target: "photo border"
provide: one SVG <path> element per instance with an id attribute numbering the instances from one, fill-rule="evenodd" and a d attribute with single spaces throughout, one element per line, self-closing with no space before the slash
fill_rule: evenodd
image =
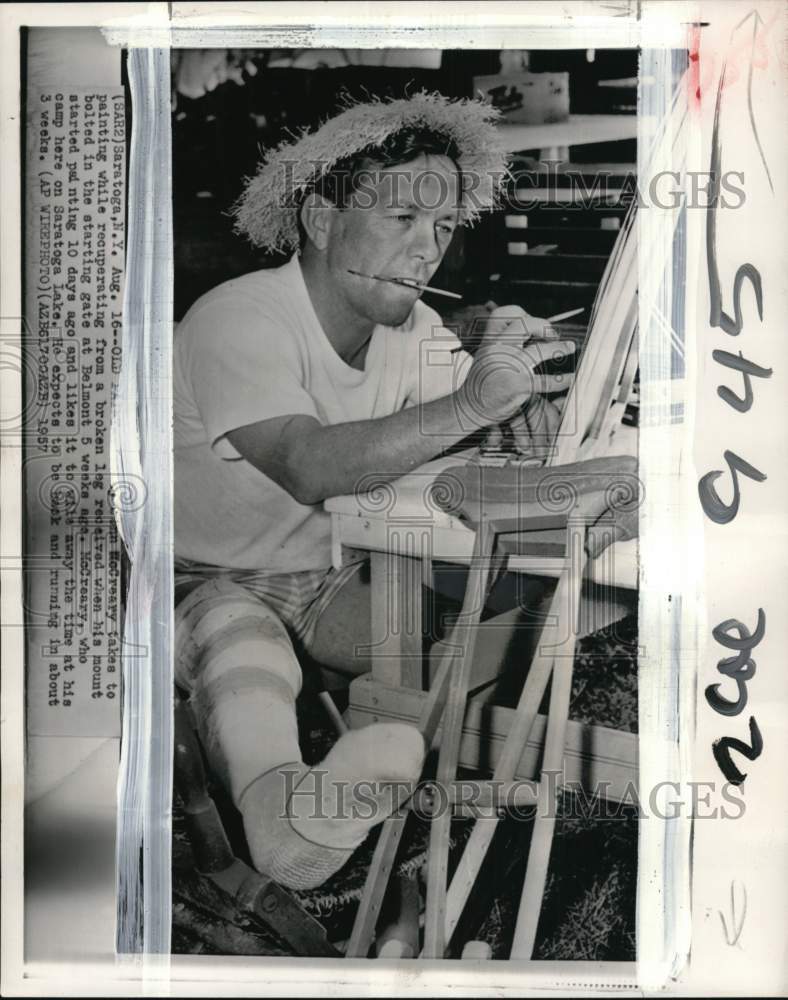
<path id="1" fill-rule="evenodd" d="M 176 988 L 180 995 L 199 995 L 209 983 L 218 991 L 258 997 L 286 988 L 295 994 L 319 990 L 327 995 L 402 988 L 420 995 L 466 991 L 477 996 L 526 989 L 658 990 L 681 971 L 690 947 L 690 830 L 682 824 L 669 835 L 652 827 L 639 831 L 638 963 L 489 962 L 479 967 L 448 961 L 407 965 L 363 960 L 211 959 L 163 954 L 169 919 L 171 761 L 164 749 L 170 746 L 172 612 L 152 629 L 141 613 L 153 597 L 172 607 L 170 390 L 168 386 L 172 315 L 171 175 L 169 162 L 169 49 L 178 47 L 320 47 L 501 48 L 596 48 L 643 48 L 639 80 L 639 150 L 656 122 L 669 114 L 670 50 L 685 48 L 696 5 L 686 3 L 580 2 L 560 5 L 570 13 L 556 26 L 556 4 L 535 0 L 529 4 L 496 3 L 485 6 L 423 3 L 376 5 L 375 24 L 343 4 L 245 4 L 242 9 L 211 4 L 6 5 L 0 14 L 5 42 L 0 91 L 4 148 L 13 150 L 0 165 L 3 195 L 2 316 L 21 316 L 20 217 L 20 99 L 18 29 L 21 25 L 73 26 L 78 12 L 81 24 L 98 24 L 110 44 L 128 46 L 130 75 L 145 103 L 135 102 L 131 157 L 144 169 L 130 171 L 126 292 L 127 328 L 144 332 L 147 349 L 125 333 L 121 400 L 130 408 L 139 392 L 155 403 L 139 426 L 127 410 L 113 430 L 116 470 L 130 470 L 157 486 L 148 514 L 122 528 L 128 546 L 159 517 L 153 562 L 134 560 L 125 636 L 146 645 L 171 669 L 129 693 L 138 707 L 152 715 L 137 732 L 127 712 L 123 721 L 125 750 L 155 731 L 158 747 L 147 754 L 135 800 L 145 800 L 144 819 L 120 853 L 128 861 L 135 837 L 144 840 L 145 882 L 152 890 L 141 903 L 132 886 L 140 880 L 129 868 L 120 880 L 129 906 L 144 916 L 143 954 L 69 968 L 66 984 L 63 963 L 26 968 L 22 955 L 22 921 L 3 920 L 4 983 L 23 993 L 131 995 Z M 675 439 L 660 442 L 658 427 L 649 427 L 641 465 L 648 503 L 641 515 L 641 626 L 643 638 L 694 652 L 693 672 L 679 671 L 676 659 L 639 669 L 641 782 L 690 779 L 699 647 L 686 647 L 696 628 L 691 606 L 682 621 L 666 613 L 663 600 L 670 581 L 654 592 L 654 570 L 664 574 L 683 539 L 664 517 L 665 466 L 675 458 Z M 2 448 L 2 619 L 21 613 L 23 589 L 18 525 L 21 521 L 21 449 Z M 673 297 L 654 287 L 640 298 L 640 356 L 644 413 L 664 407 L 665 336 L 656 326 Z M 23 843 L 23 805 L 16 774 L 3 767 L 3 914 L 23 913 L 22 871 L 15 862 Z M 4 674 L 2 689 L 3 758 L 22 766 L 25 745 L 24 682 L 21 670 Z M 2 416 L 21 412 L 20 380 L 3 370 Z M 23 632 L 3 628 L 3 662 L 24 663 Z M 673 259 L 672 234 L 653 220 L 641 221 L 639 230 Z M 159 210 L 154 227 L 144 226 L 143 200 L 152 196 Z M 685 412 L 683 448 L 692 447 L 692 407 Z M 641 288 L 650 289 L 649 261 L 641 259 Z M 145 455 L 157 451 L 154 465 L 139 461 L 141 439 Z M 665 738 L 664 698 L 673 713 Z M 668 386 L 668 402 L 677 402 L 681 387 Z M 139 313 L 144 289 L 154 307 Z M 658 84 L 647 95 L 642 86 L 646 76 Z M 686 304 L 688 330 L 693 331 L 692 302 Z M 452 23 L 450 9 L 462 10 L 461 23 Z"/>

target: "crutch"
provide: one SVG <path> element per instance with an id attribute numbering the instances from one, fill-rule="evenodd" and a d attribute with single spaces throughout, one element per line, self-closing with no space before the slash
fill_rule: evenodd
<path id="1" fill-rule="evenodd" d="M 440 808 L 432 818 L 429 843 L 424 941 L 421 957 L 427 959 L 443 958 L 447 941 L 446 922 L 448 859 L 451 812 L 448 808 Z M 455 778 L 458 762 L 471 668 L 474 653 L 478 618 L 470 624 L 468 637 L 462 648 L 461 656 L 453 671 L 444 722 L 437 776 L 438 787 L 446 789 Z M 492 553 L 495 537 L 499 534 L 524 531 L 544 525 L 545 520 L 554 521 L 555 515 L 536 510 L 528 515 L 481 518 L 477 526 L 477 541 L 487 533 L 490 540 L 480 542 L 482 550 Z M 482 598 L 486 590 L 489 559 L 477 568 L 482 580 L 474 585 Z M 469 590 L 475 583 L 469 580 Z M 437 797 L 442 806 L 447 804 Z"/>
<path id="2" fill-rule="evenodd" d="M 488 522 L 481 521 L 477 527 L 462 610 L 455 629 L 466 628 L 469 640 L 459 646 L 455 643 L 444 654 L 419 719 L 419 727 L 427 747 L 431 747 L 442 718 L 456 658 L 466 687 L 470 671 L 475 633 L 485 601 L 496 532 Z M 371 945 L 377 920 L 407 818 L 407 812 L 402 811 L 384 821 L 374 853 L 346 952 L 346 957 L 367 957 Z M 458 755 L 464 709 L 464 697 L 460 705 L 462 686 L 457 681 L 451 688 L 452 720 L 455 724 L 456 734 L 450 741 L 454 758 Z M 439 765 L 439 779 L 451 769 L 443 752 L 449 730 L 445 725 L 442 746 L 443 768 Z M 434 909 L 430 911 L 432 926 L 443 934 L 443 907 L 440 905 L 440 922 Z M 439 860 L 433 870 L 432 882 L 436 885 L 441 867 L 445 871 L 445 861 Z M 445 828 L 445 850 L 448 857 L 448 810 L 447 818 L 441 829 Z M 432 828 L 430 844 L 437 839 L 438 833 Z M 456 762 L 448 780 L 454 777 Z M 430 903 L 430 894 L 428 890 L 428 907 Z"/>
<path id="3" fill-rule="evenodd" d="M 478 626 L 486 595 L 495 536 L 494 526 L 483 518 L 477 526 L 475 550 L 467 584 L 462 619 L 467 631 L 450 680 L 436 779 L 438 789 L 447 789 L 456 776 L 467 696 Z M 445 949 L 445 916 L 450 830 L 452 812 L 440 794 L 436 799 L 438 807 L 431 820 L 428 854 L 426 909 L 422 958 L 443 958 Z"/>
<path id="4" fill-rule="evenodd" d="M 567 531 L 565 561 L 550 606 L 548 621 L 571 622 L 569 640 L 561 657 L 569 668 L 561 672 L 561 698 L 568 678 L 563 730 L 558 732 L 553 717 L 553 702 L 558 684 L 555 654 L 541 641 L 534 656 L 517 705 L 514 719 L 493 774 L 493 782 L 508 782 L 513 780 L 535 721 L 539 706 L 551 674 L 554 679 L 547 733 L 553 730 L 555 742 L 560 741 L 557 768 L 561 766 L 568 708 L 568 692 L 571 688 L 571 672 L 584 566 L 584 532 L 578 532 L 577 526 L 569 524 Z M 462 855 L 448 891 L 446 905 L 446 939 L 450 940 L 476 881 L 500 817 L 478 819 Z M 542 780 L 534 789 L 535 804 L 541 805 L 549 785 Z M 547 773 L 555 763 L 555 753 L 548 754 L 549 742 L 546 742 L 543 773 Z M 543 889 L 543 882 L 535 912 L 538 917 Z M 534 889 L 534 873 L 528 887 L 530 899 Z M 542 632 L 543 639 L 549 625 L 545 625 Z M 548 858 L 551 840 L 547 841 Z M 560 701 L 555 709 L 560 713 Z"/>
<path id="5" fill-rule="evenodd" d="M 541 774 L 538 791 L 537 810 L 531 838 L 525 876 L 510 958 L 525 960 L 530 959 L 532 955 L 545 887 L 555 825 L 557 783 L 551 783 L 551 778 L 561 773 L 565 748 L 576 639 L 579 623 L 579 612 L 583 572 L 585 567 L 585 530 L 568 530 L 568 540 L 570 565 L 567 570 L 569 585 L 566 590 L 563 610 L 570 625 L 569 639 L 561 654 L 555 657 Z"/>

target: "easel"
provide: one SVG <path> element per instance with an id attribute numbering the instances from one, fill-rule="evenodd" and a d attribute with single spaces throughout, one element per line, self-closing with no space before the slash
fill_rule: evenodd
<path id="1" fill-rule="evenodd" d="M 550 801 L 549 772 L 560 770 L 568 712 L 576 628 L 580 599 L 580 582 L 585 561 L 583 550 L 586 532 L 568 526 L 565 561 L 552 602 L 550 618 L 557 622 L 571 622 L 568 645 L 563 654 L 567 661 L 559 667 L 556 656 L 541 645 L 534 658 L 518 704 L 516 717 L 493 775 L 493 780 L 510 781 L 531 731 L 546 684 L 552 673 L 553 683 L 542 774 L 535 790 L 537 811 L 521 900 L 542 899 L 553 833 L 555 801 Z M 446 896 L 450 813 L 444 809 L 431 823 L 423 958 L 441 958 L 479 873 L 498 821 L 496 817 L 477 822 Z M 445 722 L 446 735 L 441 743 L 437 780 L 446 784 L 456 776 L 459 742 L 474 643 L 471 632 L 463 645 L 460 661 L 452 671 Z M 537 909 L 521 904 L 511 957 L 530 957 L 536 930 Z M 481 560 L 491 557 L 495 534 L 513 530 L 510 523 L 493 522 L 476 526 Z M 475 570 L 487 584 L 486 570 Z M 468 588 L 475 598 L 481 587 Z"/>
<path id="2" fill-rule="evenodd" d="M 594 502 L 582 504 L 567 518 L 563 560 L 548 620 L 572 625 L 560 656 L 542 640 L 530 667 L 510 730 L 492 780 L 511 781 L 536 719 L 537 709 L 552 675 L 552 683 L 541 776 L 533 791 L 537 808 L 512 949 L 511 959 L 531 959 L 543 897 L 555 823 L 555 787 L 549 779 L 561 771 L 566 738 L 575 639 L 579 617 L 581 585 L 585 564 L 586 530 L 608 505 L 608 497 L 597 494 Z M 557 467 L 580 457 L 591 458 L 607 452 L 631 390 L 636 371 L 637 263 L 634 247 L 634 211 L 630 211 L 606 270 L 592 316 L 584 355 L 565 408 L 555 450 L 548 464 Z M 441 719 L 443 731 L 435 779 L 444 789 L 456 776 L 476 634 L 494 562 L 507 559 L 495 547 L 497 535 L 538 530 L 541 526 L 539 508 L 522 517 L 489 517 L 481 503 L 462 611 L 451 639 L 458 651 L 445 653 L 418 722 L 427 746 L 432 746 Z M 422 959 L 442 959 L 481 868 L 498 821 L 494 818 L 478 820 L 449 887 L 447 883 L 451 810 L 444 809 L 432 816 L 427 871 L 427 894 Z M 367 957 L 387 885 L 407 818 L 399 814 L 384 821 L 346 953 L 347 957 Z M 533 567 L 539 573 L 544 560 Z"/>
<path id="3" fill-rule="evenodd" d="M 537 716 L 537 711 L 551 675 L 553 679 L 542 768 L 542 778 L 533 788 L 532 804 L 538 806 L 512 954 L 514 958 L 531 958 L 553 835 L 556 782 L 549 780 L 561 771 L 567 727 L 573 661 L 585 559 L 586 530 L 610 503 L 606 492 L 598 487 L 580 498 L 578 504 L 564 516 L 564 552 L 547 622 L 560 625 L 569 632 L 563 643 L 550 643 L 546 626 L 523 688 L 513 722 L 493 774 L 493 782 L 511 782 Z M 493 569 L 503 568 L 510 555 L 495 546 L 500 536 L 555 527 L 556 515 L 546 511 L 538 502 L 531 502 L 518 517 L 502 516 L 502 504 L 481 505 L 462 610 L 422 711 L 418 726 L 428 747 L 433 746 L 441 720 L 443 733 L 434 780 L 445 790 L 455 780 L 476 636 Z M 447 893 L 448 846 L 451 810 L 444 808 L 432 815 L 430 832 L 423 958 L 442 958 L 481 867 L 497 823 L 495 816 L 478 820 Z M 404 813 L 390 818 L 383 824 L 346 954 L 350 957 L 367 957 L 385 892 L 407 817 Z M 544 567 L 544 557 L 534 558 L 534 570 Z"/>

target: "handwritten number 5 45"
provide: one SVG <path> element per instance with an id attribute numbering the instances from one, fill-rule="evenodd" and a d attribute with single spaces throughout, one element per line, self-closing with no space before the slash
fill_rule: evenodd
<path id="1" fill-rule="evenodd" d="M 737 269 L 733 284 L 733 317 L 724 308 L 717 256 L 717 216 L 720 188 L 722 146 L 720 142 L 719 129 L 724 76 L 724 68 L 717 91 L 712 132 L 710 163 L 711 196 L 706 212 L 706 244 L 707 272 L 710 300 L 710 324 L 732 337 L 739 337 L 744 325 L 741 297 L 745 281 L 752 288 L 759 320 L 763 321 L 763 286 L 761 274 L 752 263 L 744 263 Z M 719 624 L 712 632 L 716 641 L 737 654 L 718 660 L 717 671 L 735 684 L 735 699 L 729 697 L 731 691 L 721 692 L 722 682 L 708 686 L 705 691 L 706 700 L 714 711 L 726 717 L 736 716 L 742 712 L 748 701 L 747 682 L 755 675 L 756 665 L 751 653 L 765 635 L 766 617 L 760 608 L 754 634 L 738 619 L 729 619 Z M 768 476 L 734 452 L 727 449 L 723 454 L 732 482 L 732 497 L 729 503 L 724 502 L 717 491 L 716 482 L 723 474 L 723 470 L 713 470 L 702 476 L 698 483 L 698 494 L 703 511 L 711 521 L 723 525 L 732 522 L 738 514 L 741 497 L 739 475 L 762 483 Z M 752 378 L 769 379 L 773 371 L 744 357 L 740 350 L 737 354 L 715 349 L 711 355 L 716 363 L 740 375 L 743 382 L 743 394 L 739 397 L 728 386 L 718 385 L 717 394 L 727 405 L 740 414 L 748 413 L 753 403 Z M 730 752 L 735 751 L 751 761 L 757 759 L 763 751 L 763 739 L 754 716 L 749 717 L 750 743 L 726 735 L 712 743 L 713 756 L 726 779 L 739 786 L 746 777 L 732 761 Z"/>

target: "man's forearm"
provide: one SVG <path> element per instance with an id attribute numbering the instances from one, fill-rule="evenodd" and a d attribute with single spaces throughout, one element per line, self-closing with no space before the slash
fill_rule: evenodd
<path id="1" fill-rule="evenodd" d="M 289 449 L 290 473 L 303 503 L 318 503 L 328 497 L 352 493 L 368 484 L 371 476 L 382 479 L 394 479 L 430 460 L 444 449 L 460 441 L 481 424 L 463 406 L 457 393 L 421 405 L 408 408 L 386 417 L 319 427 L 308 437 L 301 435 Z"/>

